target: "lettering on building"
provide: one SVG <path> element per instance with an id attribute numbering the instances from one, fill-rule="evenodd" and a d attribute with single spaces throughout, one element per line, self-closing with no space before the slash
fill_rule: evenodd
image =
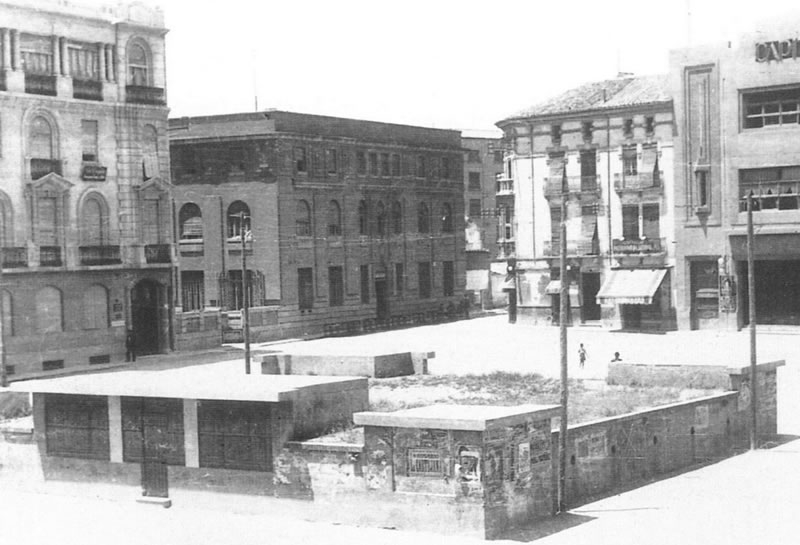
<path id="1" fill-rule="evenodd" d="M 795 39 L 779 40 L 764 42 L 759 42 L 755 44 L 755 61 L 761 63 L 775 61 L 779 62 L 785 59 L 796 59 L 800 54 L 800 40 Z"/>

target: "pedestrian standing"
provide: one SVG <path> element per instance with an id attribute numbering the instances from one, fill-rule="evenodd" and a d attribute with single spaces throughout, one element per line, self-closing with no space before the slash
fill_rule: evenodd
<path id="1" fill-rule="evenodd" d="M 587 352 L 582 342 L 580 345 L 578 352 L 579 358 L 579 365 L 582 370 L 584 367 L 587 356 Z"/>
<path id="2" fill-rule="evenodd" d="M 136 361 L 136 339 L 134 331 L 128 328 L 125 341 L 126 353 L 126 361 Z"/>
<path id="3" fill-rule="evenodd" d="M 622 361 L 622 359 L 619 352 L 615 352 L 614 354 L 614 358 L 610 361 L 613 363 Z"/>

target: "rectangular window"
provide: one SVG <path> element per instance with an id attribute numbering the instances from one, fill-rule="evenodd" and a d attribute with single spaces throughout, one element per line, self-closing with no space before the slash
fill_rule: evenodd
<path id="1" fill-rule="evenodd" d="M 633 119 L 628 118 L 623 120 L 623 137 L 629 138 L 633 136 Z"/>
<path id="2" fill-rule="evenodd" d="M 452 296 L 454 293 L 454 285 L 455 281 L 454 274 L 454 265 L 452 261 L 443 261 L 443 296 Z"/>
<path id="3" fill-rule="evenodd" d="M 314 298 L 313 291 L 313 272 L 312 268 L 298 268 L 298 301 L 300 310 L 312 310 Z"/>
<path id="4" fill-rule="evenodd" d="M 418 155 L 416 159 L 416 165 L 415 174 L 417 178 L 426 178 L 426 160 L 424 155 Z"/>
<path id="5" fill-rule="evenodd" d="M 360 283 L 361 303 L 365 304 L 369 303 L 370 299 L 370 286 L 369 269 L 369 265 L 360 265 Z"/>
<path id="6" fill-rule="evenodd" d="M 645 131 L 646 135 L 653 135 L 655 130 L 655 118 L 652 116 L 649 116 L 645 117 Z"/>
<path id="7" fill-rule="evenodd" d="M 361 175 L 365 175 L 367 172 L 367 156 L 365 152 L 361 151 L 356 151 L 356 160 L 357 174 Z"/>
<path id="8" fill-rule="evenodd" d="M 451 166 L 449 157 L 443 157 L 441 161 L 441 177 L 444 179 L 450 179 L 451 173 Z"/>
<path id="9" fill-rule="evenodd" d="M 635 146 L 623 148 L 622 158 L 623 164 L 623 176 L 635 176 L 638 172 L 638 165 L 637 150 Z"/>
<path id="10" fill-rule="evenodd" d="M 709 203 L 708 192 L 707 171 L 703 170 L 697 170 L 695 174 L 698 202 L 698 206 L 707 207 Z"/>
<path id="11" fill-rule="evenodd" d="M 581 132 L 584 142 L 591 142 L 593 135 L 593 121 L 585 121 L 581 123 Z"/>
<path id="12" fill-rule="evenodd" d="M 481 212 L 482 208 L 480 199 L 470 199 L 469 202 L 469 212 L 468 212 L 470 219 L 474 220 L 481 217 Z"/>
<path id="13" fill-rule="evenodd" d="M 504 152 L 500 150 L 493 152 L 494 159 L 494 163 L 497 164 L 502 164 L 504 161 Z"/>
<path id="14" fill-rule="evenodd" d="M 622 209 L 623 215 L 623 238 L 626 240 L 640 240 L 639 221 L 639 205 L 623 205 Z"/>
<path id="15" fill-rule="evenodd" d="M 418 262 L 418 286 L 419 298 L 426 299 L 431 297 L 432 280 L 431 275 L 431 262 Z"/>
<path id="16" fill-rule="evenodd" d="M 200 310 L 204 308 L 204 271 L 181 271 L 181 278 L 182 306 L 184 312 Z"/>
<path id="17" fill-rule="evenodd" d="M 294 158 L 295 168 L 296 172 L 301 173 L 307 172 L 307 166 L 306 147 L 294 147 Z"/>
<path id="18" fill-rule="evenodd" d="M 378 154 L 374 152 L 368 153 L 369 163 L 369 171 L 371 176 L 377 176 L 379 172 Z"/>
<path id="19" fill-rule="evenodd" d="M 445 474 L 441 455 L 438 449 L 409 448 L 408 451 L 408 459 L 407 474 L 411 475 L 441 477 Z"/>
<path id="20" fill-rule="evenodd" d="M 49 36 L 40 36 L 20 33 L 18 39 L 23 71 L 29 74 L 50 75 L 53 73 L 53 39 Z"/>
<path id="21" fill-rule="evenodd" d="M 660 217 L 659 204 L 655 203 L 642 205 L 642 228 L 643 234 L 646 239 L 653 240 L 660 239 Z"/>
<path id="22" fill-rule="evenodd" d="M 468 153 L 468 162 L 471 163 L 480 163 L 481 161 L 480 154 L 479 150 L 469 150 Z"/>
<path id="23" fill-rule="evenodd" d="M 143 236 L 143 242 L 146 244 L 159 244 L 161 241 L 161 231 L 160 227 L 161 218 L 160 201 L 157 199 L 144 199 L 142 204 L 143 216 L 143 222 L 142 226 Z"/>
<path id="24" fill-rule="evenodd" d="M 468 190 L 473 191 L 481 191 L 481 179 L 480 172 L 468 172 Z"/>
<path id="25" fill-rule="evenodd" d="M 82 162 L 98 162 L 98 122 L 95 120 L 81 120 L 82 136 L 81 140 L 82 150 Z"/>
<path id="26" fill-rule="evenodd" d="M 560 124 L 552 124 L 551 127 L 551 138 L 552 144 L 556 145 L 560 145 L 562 137 L 562 128 Z"/>
<path id="27" fill-rule="evenodd" d="M 44 360 L 42 363 L 42 371 L 50 371 L 59 370 L 64 368 L 64 359 L 59 359 L 57 360 Z"/>
<path id="28" fill-rule="evenodd" d="M 560 207 L 555 206 L 550 208 L 551 230 L 551 245 L 552 251 L 557 252 L 557 249 L 560 242 L 561 230 L 561 211 Z"/>
<path id="29" fill-rule="evenodd" d="M 380 153 L 380 172 L 381 176 L 385 176 L 386 177 L 390 176 L 390 157 L 388 153 Z"/>
<path id="30" fill-rule="evenodd" d="M 401 176 L 401 156 L 398 154 L 392 154 L 391 175 L 397 177 Z"/>
<path id="31" fill-rule="evenodd" d="M 343 270 L 341 266 L 335 266 L 333 267 L 329 267 L 328 272 L 329 294 L 329 306 L 339 306 L 343 305 L 344 299 L 344 293 Z"/>
<path id="32" fill-rule="evenodd" d="M 107 398 L 103 396 L 92 396 L 45 394 L 45 430 L 47 454 L 52 456 L 73 457 L 91 459 L 108 460 L 110 456 L 108 414 Z"/>
<path id="33" fill-rule="evenodd" d="M 123 460 L 127 462 L 139 462 L 149 459 L 163 460 L 172 465 L 184 465 L 184 429 L 182 400 L 150 397 L 121 397 Z"/>
<path id="34" fill-rule="evenodd" d="M 74 79 L 83 80 L 99 80 L 99 74 L 98 49 L 95 44 L 84 44 L 70 43 L 67 48 L 69 69 L 69 73 Z"/>
<path id="35" fill-rule="evenodd" d="M 747 93 L 742 94 L 742 105 L 743 115 L 742 124 L 745 129 L 760 128 L 771 126 L 797 125 L 800 120 L 800 86 L 795 88 Z"/>
<path id="36" fill-rule="evenodd" d="M 739 185 L 740 211 L 747 212 L 746 202 L 748 193 L 753 195 L 753 211 L 773 209 L 786 210 L 797 210 L 800 193 L 800 165 L 793 166 L 753 169 L 744 169 L 739 171 Z"/>
<path id="37" fill-rule="evenodd" d="M 198 419 L 199 465 L 205 467 L 262 471 L 272 471 L 271 437 L 269 428 L 270 418 L 269 404 L 259 402 L 213 401 L 204 400 L 198 403 Z"/>
<path id="38" fill-rule="evenodd" d="M 328 174 L 335 174 L 338 172 L 337 149 L 325 149 L 325 167 Z"/>
<path id="39" fill-rule="evenodd" d="M 243 292 L 242 273 L 241 269 L 228 270 L 228 284 L 230 289 L 228 307 L 231 310 L 239 310 L 243 308 L 243 301 L 242 296 Z M 257 277 L 252 270 L 247 270 L 247 301 L 249 307 L 258 306 L 254 301 L 254 294 L 260 282 L 257 282 Z"/>
<path id="40" fill-rule="evenodd" d="M 394 278 L 395 284 L 395 295 L 402 295 L 404 291 L 404 284 L 405 280 L 404 275 L 404 263 L 395 263 L 395 272 Z"/>

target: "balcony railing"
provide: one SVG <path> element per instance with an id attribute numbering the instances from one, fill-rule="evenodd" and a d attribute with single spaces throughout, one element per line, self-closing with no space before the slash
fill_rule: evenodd
<path id="1" fill-rule="evenodd" d="M 592 256 L 599 255 L 599 242 L 590 240 L 573 241 L 567 240 L 567 256 Z M 560 241 L 557 240 L 553 241 L 545 241 L 543 252 L 544 256 L 552 256 L 556 257 L 560 256 Z"/>
<path id="2" fill-rule="evenodd" d="M 496 195 L 514 195 L 514 181 L 512 178 L 508 178 L 505 174 L 496 174 Z"/>
<path id="3" fill-rule="evenodd" d="M 61 163 L 59 160 L 35 158 L 31 158 L 30 163 L 31 179 L 36 180 L 52 172 L 60 175 L 62 174 Z"/>
<path id="4" fill-rule="evenodd" d="M 43 74 L 25 73 L 25 93 L 34 94 L 49 96 L 57 96 L 56 76 Z"/>
<path id="5" fill-rule="evenodd" d="M 131 103 L 141 104 L 162 106 L 166 105 L 164 93 L 164 89 L 154 87 L 131 85 L 126 85 L 126 102 Z"/>
<path id="6" fill-rule="evenodd" d="M 28 268 L 28 256 L 27 247 L 2 247 L 2 268 Z"/>
<path id="7" fill-rule="evenodd" d="M 171 263 L 171 259 L 170 244 L 151 244 L 145 246 L 145 257 L 147 263 Z"/>
<path id="8" fill-rule="evenodd" d="M 648 173 L 640 173 L 631 175 L 627 175 L 618 173 L 614 174 L 614 180 L 615 190 L 619 192 L 626 191 L 639 191 L 652 188 L 660 188 L 663 177 L 663 171 Z"/>
<path id="9" fill-rule="evenodd" d="M 595 194 L 599 192 L 600 188 L 600 177 L 596 175 L 591 176 L 567 176 L 567 188 L 568 194 Z M 554 197 L 561 196 L 563 192 L 563 176 L 545 177 L 545 197 Z"/>
<path id="10" fill-rule="evenodd" d="M 79 254 L 80 264 L 88 266 L 97 265 L 108 265 L 121 264 L 120 246 L 96 245 L 92 246 L 79 246 Z"/>
<path id="11" fill-rule="evenodd" d="M 40 266 L 57 267 L 62 265 L 61 246 L 40 246 Z"/>
<path id="12" fill-rule="evenodd" d="M 94 80 L 73 79 L 73 98 L 80 99 L 99 101 L 103 100 L 102 92 L 103 88 L 102 82 Z"/>
<path id="13" fill-rule="evenodd" d="M 660 238 L 650 238 L 646 239 L 632 239 L 628 240 L 620 239 L 613 239 L 612 246 L 614 254 L 656 254 L 663 253 L 665 246 L 665 240 Z"/>

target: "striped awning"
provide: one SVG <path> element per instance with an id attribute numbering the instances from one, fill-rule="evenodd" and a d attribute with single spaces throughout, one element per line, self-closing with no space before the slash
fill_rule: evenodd
<path id="1" fill-rule="evenodd" d="M 597 295 L 597 303 L 602 304 L 628 304 L 647 305 L 652 304 L 654 295 L 666 275 L 667 269 L 619 269 L 610 271 Z"/>

